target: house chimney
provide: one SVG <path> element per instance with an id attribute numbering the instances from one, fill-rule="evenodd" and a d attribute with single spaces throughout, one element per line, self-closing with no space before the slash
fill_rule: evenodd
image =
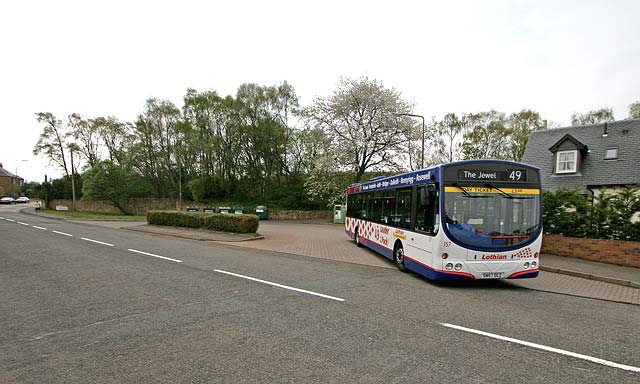
<path id="1" fill-rule="evenodd" d="M 606 121 L 604 124 L 604 131 L 602 135 L 602 137 L 607 137 L 608 135 L 608 126 Z"/>
<path id="2" fill-rule="evenodd" d="M 1 162 L 0 164 L 0 169 L 4 168 L 3 167 L 3 165 Z"/>

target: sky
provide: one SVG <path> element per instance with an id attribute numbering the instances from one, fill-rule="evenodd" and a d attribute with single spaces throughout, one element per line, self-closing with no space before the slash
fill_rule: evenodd
<path id="1" fill-rule="evenodd" d="M 115 116 L 122 121 L 133 121 L 148 97 L 168 99 L 180 106 L 187 87 L 234 95 L 239 85 L 252 82 L 262 85 L 274 85 L 286 81 L 295 88 L 302 105 L 308 105 L 317 97 L 328 97 L 336 88 L 341 77 L 354 78 L 367 76 L 401 92 L 405 99 L 415 104 L 414 113 L 439 119 L 448 112 L 469 113 L 495 109 L 509 114 L 529 107 L 560 126 L 569 125 L 571 114 L 610 106 L 618 120 L 628 117 L 628 105 L 640 99 L 640 0 L 579 1 L 547 0 L 517 1 L 346 1 L 132 1 L 32 1 L 0 2 L 0 164 L 29 181 L 44 181 L 44 174 L 59 178 L 61 171 L 31 152 L 42 130 L 33 116 L 37 112 L 50 112 L 61 118 L 75 112 L 87 117 Z"/>

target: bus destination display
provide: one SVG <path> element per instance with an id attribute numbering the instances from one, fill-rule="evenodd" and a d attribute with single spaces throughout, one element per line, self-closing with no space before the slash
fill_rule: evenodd
<path id="1" fill-rule="evenodd" d="M 527 182 L 527 171 L 524 169 L 491 170 L 490 170 L 458 169 L 458 180 L 479 181 L 498 181 L 521 182 Z"/>

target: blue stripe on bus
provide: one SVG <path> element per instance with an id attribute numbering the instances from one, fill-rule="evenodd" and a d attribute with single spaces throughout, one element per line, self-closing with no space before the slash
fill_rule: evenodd
<path id="1" fill-rule="evenodd" d="M 374 242 L 373 241 L 362 238 L 361 239 L 361 243 L 376 252 L 382 255 L 391 260 L 393 260 L 393 251 L 390 249 Z"/>

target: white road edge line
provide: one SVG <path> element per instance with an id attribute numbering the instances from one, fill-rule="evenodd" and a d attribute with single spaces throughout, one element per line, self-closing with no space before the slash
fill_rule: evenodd
<path id="1" fill-rule="evenodd" d="M 11 219 L 6 219 L 6 221 L 13 222 L 15 222 L 15 220 Z"/>
<path id="2" fill-rule="evenodd" d="M 617 363 L 598 358 L 593 357 L 568 351 L 538 344 L 521 340 L 498 335 L 451 324 L 445 323 L 439 323 L 446 327 L 468 332 L 476 334 L 522 345 L 550 352 L 558 353 L 564 355 L 584 360 L 603 365 L 634 372 L 640 372 L 640 367 L 636 367 Z"/>
<path id="3" fill-rule="evenodd" d="M 73 235 L 66 233 L 53 230 L 52 232 L 55 233 L 66 236 L 70 237 L 74 236 Z"/>
<path id="4" fill-rule="evenodd" d="M 25 226 L 29 226 L 29 224 L 27 223 L 22 222 L 18 221 L 17 223 Z"/>
<path id="5" fill-rule="evenodd" d="M 145 252 L 133 249 L 128 249 L 128 251 L 129 251 L 145 255 L 154 257 L 171 261 L 179 263 L 183 262 L 180 260 L 174 259 Z"/>
<path id="6" fill-rule="evenodd" d="M 344 299 L 327 295 L 311 291 L 301 289 L 280 284 L 259 279 L 243 275 L 221 270 L 216 269 L 213 271 L 217 272 L 254 281 L 273 286 L 294 291 L 304 293 L 321 297 L 337 301 L 343 302 L 346 300 Z"/>
<path id="7" fill-rule="evenodd" d="M 112 244 L 91 239 L 82 237 L 81 239 L 84 240 L 95 243 L 99 244 L 113 247 L 115 245 L 113 244 Z"/>
<path id="8" fill-rule="evenodd" d="M 43 230 L 47 230 L 48 229 L 43 227 L 32 225 L 32 227 Z"/>

